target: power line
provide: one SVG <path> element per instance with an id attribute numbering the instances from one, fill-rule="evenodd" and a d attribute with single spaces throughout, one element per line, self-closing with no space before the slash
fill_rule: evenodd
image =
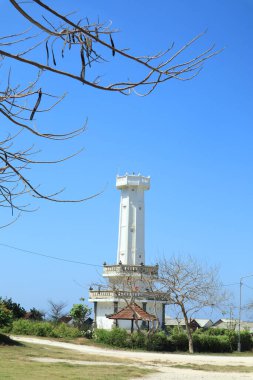
<path id="1" fill-rule="evenodd" d="M 253 289 L 253 287 L 249 286 L 244 283 L 243 282 L 243 286 L 244 286 L 250 289 Z"/>
<path id="2" fill-rule="evenodd" d="M 50 259 L 66 262 L 76 264 L 89 266 L 98 267 L 103 267 L 103 265 L 96 264 L 83 262 L 74 260 L 66 259 L 54 256 L 44 254 L 29 250 L 25 249 L 24 249 L 0 242 L 0 245 L 5 247 L 13 249 L 17 251 L 25 253 L 43 257 Z M 241 283 L 235 282 L 237 283 L 223 284 L 221 285 L 223 286 L 229 286 L 238 285 Z M 245 286 L 249 288 L 253 289 L 253 288 L 245 284 L 242 284 Z"/>
<path id="3" fill-rule="evenodd" d="M 43 257 L 50 259 L 66 262 L 76 264 L 89 266 L 98 267 L 102 267 L 102 265 L 95 264 L 89 263 L 73 260 L 66 259 L 54 256 L 44 254 L 29 250 L 24 249 L 6 244 L 0 242 L 0 245 L 9 248 L 14 249 L 14 250 L 29 254 L 30 254 Z"/>
<path id="4" fill-rule="evenodd" d="M 240 285 L 240 283 L 238 282 L 235 283 L 225 284 L 220 285 L 223 286 L 227 286 Z"/>

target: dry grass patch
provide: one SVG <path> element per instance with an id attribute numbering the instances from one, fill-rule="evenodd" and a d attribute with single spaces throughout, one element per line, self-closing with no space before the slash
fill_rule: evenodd
<path id="1" fill-rule="evenodd" d="M 0 353 L 1 358 L 0 365 L 0 369 L 1 379 L 38 380 L 47 378 L 51 380 L 61 379 L 84 380 L 96 379 L 97 380 L 126 380 L 135 377 L 141 377 L 153 371 L 132 366 L 125 366 L 131 362 L 123 359 L 117 359 L 105 356 L 100 356 L 75 352 L 65 349 L 48 346 L 41 346 L 33 344 L 25 344 L 22 346 L 0 346 Z M 51 358 L 60 359 L 104 362 L 108 362 L 108 365 L 99 366 L 93 365 L 82 365 L 66 363 L 43 363 L 32 361 L 31 358 Z M 119 363 L 119 365 L 110 366 L 110 362 Z"/>

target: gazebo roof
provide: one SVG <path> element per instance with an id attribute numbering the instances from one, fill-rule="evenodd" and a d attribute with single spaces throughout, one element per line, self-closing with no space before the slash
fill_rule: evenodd
<path id="1" fill-rule="evenodd" d="M 157 316 L 150 314 L 143 310 L 140 306 L 135 303 L 133 303 L 120 310 L 116 313 L 109 316 L 107 318 L 111 319 L 120 320 L 141 320 L 148 321 L 157 320 Z"/>

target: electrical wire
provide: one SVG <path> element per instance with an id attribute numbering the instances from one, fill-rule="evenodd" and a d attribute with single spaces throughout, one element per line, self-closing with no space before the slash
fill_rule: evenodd
<path id="1" fill-rule="evenodd" d="M 7 244 L 1 243 L 0 241 L 0 245 L 5 247 L 13 249 L 17 251 L 25 253 L 43 257 L 50 259 L 66 262 L 76 264 L 89 266 L 98 267 L 102 267 L 102 265 L 101 265 L 90 263 L 83 262 L 74 260 L 66 259 L 54 256 L 44 254 L 29 250 L 24 249 Z"/>
<path id="2" fill-rule="evenodd" d="M 251 286 L 249 286 L 244 283 L 243 282 L 243 286 L 244 286 L 250 289 L 253 289 L 253 287 Z"/>
<path id="3" fill-rule="evenodd" d="M 17 251 L 25 253 L 43 257 L 50 259 L 66 262 L 76 264 L 89 266 L 98 267 L 103 267 L 103 265 L 96 264 L 83 262 L 74 260 L 66 259 L 54 256 L 44 254 L 29 250 L 24 249 L 0 242 L 0 245 L 5 247 L 13 249 Z M 240 285 L 240 283 L 232 283 L 228 284 L 222 284 L 222 286 L 227 286 Z M 253 289 L 253 288 L 245 284 L 242 284 L 245 286 L 251 289 Z"/>
<path id="4" fill-rule="evenodd" d="M 237 283 L 223 284 L 220 286 L 229 286 L 240 285 L 240 282 L 235 282 Z"/>

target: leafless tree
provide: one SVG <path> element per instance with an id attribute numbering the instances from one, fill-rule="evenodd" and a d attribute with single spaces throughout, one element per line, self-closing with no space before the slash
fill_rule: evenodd
<path id="1" fill-rule="evenodd" d="M 59 319 L 65 315 L 64 310 L 66 308 L 67 304 L 65 302 L 61 302 L 63 301 L 57 303 L 51 300 L 48 301 L 50 307 L 49 312 L 49 319 L 54 322 L 58 323 L 61 320 Z"/>
<path id="2" fill-rule="evenodd" d="M 153 284 L 157 280 L 157 276 L 153 274 L 141 274 L 141 272 L 137 274 L 129 271 L 124 275 L 119 277 L 115 276 L 110 278 L 110 282 L 105 280 L 98 283 L 92 284 L 92 289 L 94 287 L 106 292 L 113 292 L 114 296 L 120 301 L 123 301 L 128 308 L 133 312 L 134 322 L 137 331 L 140 331 L 141 327 L 139 321 L 138 316 L 134 307 L 134 304 L 139 302 L 141 300 L 148 298 L 152 300 L 154 308 L 152 314 L 156 316 L 156 320 L 151 320 L 151 325 L 149 330 L 149 334 L 154 332 L 160 328 L 160 322 L 158 317 L 157 308 L 157 301 L 160 300 L 163 295 L 157 291 L 157 287 Z"/>
<path id="3" fill-rule="evenodd" d="M 165 295 L 167 301 L 178 308 L 185 322 L 187 335 L 189 342 L 189 352 L 192 353 L 194 352 L 192 333 L 190 326 L 190 318 L 198 311 L 208 307 L 221 307 L 227 300 L 229 296 L 223 289 L 221 281 L 219 279 L 217 268 L 205 267 L 196 260 L 190 256 L 184 257 L 175 257 L 175 256 L 169 259 L 164 258 L 160 260 L 159 265 L 160 269 L 159 276 L 159 285 L 160 289 Z"/>
<path id="4" fill-rule="evenodd" d="M 181 61 L 179 60 L 204 33 L 199 34 L 188 42 L 177 51 L 173 51 L 174 43 L 163 51 L 152 55 L 137 56 L 130 53 L 128 49 L 119 47 L 114 41 L 114 36 L 117 30 L 112 29 L 111 25 L 99 22 L 90 22 L 87 17 L 75 20 L 73 15 L 65 15 L 39 0 L 33 0 L 25 2 L 19 2 L 15 0 L 9 0 L 11 6 L 15 8 L 21 17 L 25 18 L 31 28 L 19 33 L 10 33 L 0 37 L 0 60 L 5 61 L 12 61 L 28 67 L 32 66 L 39 70 L 37 79 L 28 85 L 20 83 L 13 85 L 9 76 L 4 87 L 0 91 L 0 114 L 18 129 L 15 134 L 11 133 L 4 137 L 0 137 L 0 206 L 25 211 L 27 207 L 16 200 L 28 193 L 35 197 L 58 202 L 70 201 L 58 199 L 59 192 L 52 194 L 44 194 L 30 181 L 26 169 L 34 165 L 61 162 L 67 158 L 54 161 L 36 161 L 33 157 L 34 151 L 32 146 L 25 149 L 16 148 L 15 143 L 19 134 L 25 131 L 44 139 L 55 140 L 66 140 L 79 135 L 84 131 L 85 127 L 66 133 L 55 134 L 48 132 L 40 132 L 33 124 L 34 117 L 40 113 L 50 111 L 63 97 L 56 97 L 48 91 L 41 88 L 39 82 L 40 77 L 43 72 L 50 72 L 61 77 L 70 78 L 83 84 L 102 91 L 115 92 L 127 95 L 133 92 L 143 96 L 149 95 L 158 85 L 171 79 L 185 81 L 194 78 L 200 71 L 205 61 L 219 53 L 213 46 L 207 48 L 195 55 Z M 120 57 L 141 67 L 140 79 L 134 80 L 125 80 L 123 72 L 122 79 L 110 83 L 104 83 L 98 70 L 100 66 L 108 61 L 111 55 L 114 58 Z M 71 58 L 74 69 L 70 72 L 68 67 L 64 66 L 64 58 L 68 54 Z M 87 200 L 85 198 L 77 201 Z"/>

